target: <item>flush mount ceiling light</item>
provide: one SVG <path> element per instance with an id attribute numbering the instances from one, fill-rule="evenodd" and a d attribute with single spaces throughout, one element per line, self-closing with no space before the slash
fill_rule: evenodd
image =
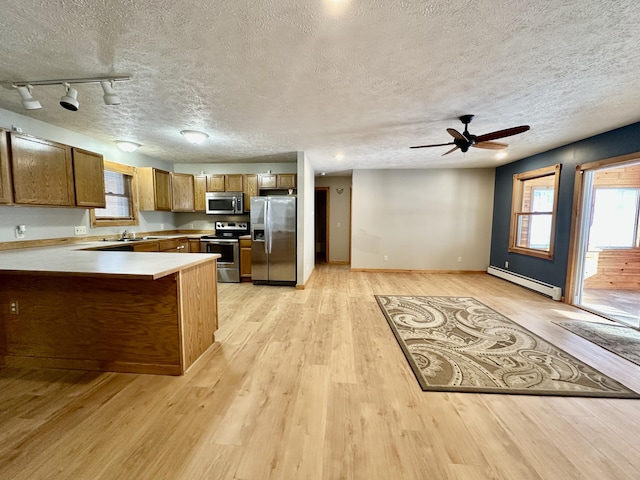
<path id="1" fill-rule="evenodd" d="M 29 110 L 41 108 L 40 103 L 31 96 L 33 86 L 38 86 L 61 85 L 65 87 L 65 93 L 60 101 L 60 105 L 68 110 L 77 111 L 79 107 L 79 103 L 77 99 L 78 91 L 70 85 L 75 84 L 100 83 L 104 93 L 103 98 L 105 105 L 120 105 L 120 99 L 114 89 L 115 82 L 124 81 L 129 81 L 131 77 L 125 76 L 116 76 L 112 77 L 90 78 L 27 81 L 21 81 L 11 82 L 12 86 L 17 89 L 22 99 L 22 104 L 24 108 Z"/>
<path id="2" fill-rule="evenodd" d="M 23 86 L 14 86 L 18 91 L 22 99 L 22 104 L 25 109 L 29 110 L 33 110 L 42 108 L 42 107 L 39 101 L 33 98 L 32 93 L 32 86 L 28 84 Z"/>
<path id="3" fill-rule="evenodd" d="M 338 152 L 335 156 L 334 158 L 337 160 L 341 160 L 345 158 L 345 156 L 342 152 Z"/>
<path id="4" fill-rule="evenodd" d="M 133 152 L 137 150 L 141 145 L 137 143 L 128 141 L 116 141 L 115 143 L 120 150 L 127 152 Z"/>
<path id="5" fill-rule="evenodd" d="M 202 132 L 191 130 L 184 130 L 180 132 L 190 143 L 196 144 L 200 144 L 208 138 L 208 134 Z"/>
<path id="6" fill-rule="evenodd" d="M 65 95 L 62 96 L 60 100 L 60 105 L 64 108 L 71 111 L 77 111 L 79 107 L 79 103 L 77 99 L 78 93 L 76 89 L 70 87 L 70 85 L 65 83 Z"/>

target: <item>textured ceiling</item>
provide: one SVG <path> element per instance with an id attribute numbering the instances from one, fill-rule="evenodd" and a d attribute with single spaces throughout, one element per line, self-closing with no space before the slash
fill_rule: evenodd
<path id="1" fill-rule="evenodd" d="M 78 85 L 80 110 L 72 113 L 56 105 L 64 90 L 59 86 L 35 87 L 34 94 L 44 108 L 33 112 L 24 110 L 14 89 L 0 88 L 0 107 L 107 141 L 127 139 L 143 144 L 139 152 L 176 163 L 240 162 L 296 158 L 292 152 L 305 150 L 316 172 L 343 172 L 359 168 L 481 167 L 498 165 L 640 120 L 640 1 L 556 0 L 535 3 L 529 0 L 367 0 L 305 0 L 144 1 L 140 0 L 4 0 L 0 16 L 0 82 L 130 74 L 132 81 L 115 84 L 123 105 L 105 106 L 98 84 Z M 448 147 L 410 150 L 408 146 L 451 141 L 447 127 L 463 130 L 457 116 L 469 113 L 477 115 L 469 128 L 476 135 L 523 124 L 531 125 L 531 131 L 506 139 L 508 158 L 497 162 L 494 151 L 477 149 L 441 156 Z M 188 145 L 178 132 L 183 129 L 205 130 L 211 137 L 201 146 Z M 334 159 L 337 151 L 346 155 L 342 160 Z"/>

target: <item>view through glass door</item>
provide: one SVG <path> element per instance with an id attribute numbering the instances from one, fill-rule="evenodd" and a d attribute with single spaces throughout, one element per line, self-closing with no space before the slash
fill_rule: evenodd
<path id="1" fill-rule="evenodd" d="M 579 234 L 576 259 L 577 265 L 574 298 L 573 303 L 586 309 L 636 328 L 640 327 L 640 163 L 617 166 L 609 166 L 587 170 L 583 172 L 581 222 L 582 228 Z"/>

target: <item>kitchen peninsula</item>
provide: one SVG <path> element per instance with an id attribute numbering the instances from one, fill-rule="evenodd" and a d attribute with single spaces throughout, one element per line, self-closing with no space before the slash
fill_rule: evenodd
<path id="1" fill-rule="evenodd" d="M 0 302 L 2 306 L 0 330 L 0 365 L 64 368 L 122 372 L 182 375 L 214 343 L 217 326 L 217 287 L 216 260 L 220 255 L 86 250 L 104 242 L 54 247 L 0 251 Z"/>

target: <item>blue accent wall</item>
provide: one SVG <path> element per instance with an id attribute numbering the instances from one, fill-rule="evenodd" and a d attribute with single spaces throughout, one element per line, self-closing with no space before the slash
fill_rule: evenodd
<path id="1" fill-rule="evenodd" d="M 506 261 L 510 262 L 508 270 L 557 286 L 564 288 L 568 269 L 568 258 L 575 173 L 577 165 L 618 156 L 640 152 L 640 122 L 623 127 L 502 166 L 496 169 L 490 264 L 503 269 Z M 549 260 L 508 252 L 511 210 L 513 175 L 557 164 L 561 164 L 554 260 Z"/>

